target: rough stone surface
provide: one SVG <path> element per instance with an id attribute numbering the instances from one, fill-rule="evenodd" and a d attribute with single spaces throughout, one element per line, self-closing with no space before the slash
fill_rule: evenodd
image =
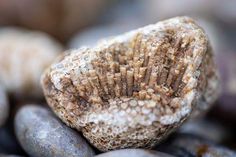
<path id="1" fill-rule="evenodd" d="M 174 157 L 174 156 L 159 152 L 150 150 L 134 149 L 121 149 L 123 150 L 118 150 L 105 153 L 95 156 L 96 157 Z"/>
<path id="2" fill-rule="evenodd" d="M 62 50 L 61 45 L 55 41 L 50 37 L 44 33 L 31 31 L 18 28 L 10 28 L 6 27 L 0 29 L 0 81 L 8 92 L 15 93 L 22 95 L 27 95 L 42 96 L 42 92 L 40 86 L 40 78 L 41 74 L 48 65 L 52 63 L 52 61 Z"/>
<path id="3" fill-rule="evenodd" d="M 165 146 L 158 146 L 160 147 L 156 149 L 159 151 L 162 151 L 167 152 L 176 156 L 179 157 L 184 157 L 184 155 L 180 156 L 179 156 L 178 151 L 173 151 L 172 152 L 173 148 L 177 148 L 186 152 L 186 157 L 232 157 L 236 156 L 236 152 L 222 146 L 217 145 L 210 141 L 205 139 L 198 136 L 193 135 L 189 134 L 178 134 L 172 138 Z"/>
<path id="4" fill-rule="evenodd" d="M 32 105 L 28 105 L 30 106 L 25 106 L 19 110 L 15 118 L 15 132 L 19 141 L 21 145 L 28 154 L 35 157 L 76 157 L 80 156 L 87 157 L 93 157 L 93 151 L 83 138 L 76 132 L 65 125 L 59 120 L 53 116 L 51 112 L 45 108 L 38 106 Z"/>
<path id="5" fill-rule="evenodd" d="M 185 17 L 177 17 L 138 29 L 116 37 L 103 41 L 96 46 L 91 48 L 84 47 L 67 53 L 63 56 L 46 71 L 42 77 L 42 84 L 47 101 L 49 105 L 58 116 L 68 125 L 82 132 L 85 137 L 95 146 L 100 150 L 105 151 L 122 148 L 152 147 L 180 125 L 188 118 L 194 108 L 198 111 L 207 110 L 218 95 L 218 80 L 212 54 L 212 50 L 205 33 L 191 18 Z"/>
<path id="6" fill-rule="evenodd" d="M 0 84 L 0 127 L 4 124 L 8 116 L 9 112 L 9 106 L 6 93 L 5 91 L 1 86 Z"/>

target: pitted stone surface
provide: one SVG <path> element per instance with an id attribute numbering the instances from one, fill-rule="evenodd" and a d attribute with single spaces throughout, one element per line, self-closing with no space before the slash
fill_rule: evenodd
<path id="1" fill-rule="evenodd" d="M 180 125 L 188 118 L 192 111 L 197 107 L 198 110 L 207 109 L 217 96 L 218 80 L 215 66 L 212 55 L 212 51 L 207 37 L 203 30 L 191 19 L 187 17 L 177 17 L 138 29 L 110 39 L 104 40 L 96 46 L 91 48 L 84 47 L 77 50 L 70 51 L 63 56 L 49 68 L 47 70 L 42 77 L 42 84 L 46 98 L 50 107 L 66 124 L 79 130 L 94 146 L 103 151 L 121 148 L 140 147 L 150 147 L 161 141 L 168 134 Z"/>

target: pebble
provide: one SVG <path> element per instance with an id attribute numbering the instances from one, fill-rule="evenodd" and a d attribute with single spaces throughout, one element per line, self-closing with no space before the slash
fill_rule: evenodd
<path id="1" fill-rule="evenodd" d="M 0 127 L 4 124 L 8 116 L 9 112 L 9 106 L 6 93 L 5 92 L 1 86 L 0 87 Z"/>
<path id="2" fill-rule="evenodd" d="M 221 81 L 221 88 L 222 88 L 220 96 L 216 104 L 213 108 L 211 113 L 214 118 L 225 123 L 228 123 L 229 126 L 232 126 L 232 123 L 236 124 L 236 104 L 235 106 L 236 98 L 236 78 L 235 80 L 236 74 L 236 66 L 235 62 L 236 58 L 236 54 L 235 52 L 230 50 L 226 50 L 221 52 L 216 55 L 216 61 L 219 68 L 220 75 Z"/>
<path id="3" fill-rule="evenodd" d="M 81 157 L 92 157 L 94 154 L 93 150 L 79 134 L 65 125 L 59 120 L 47 109 L 43 107 L 35 105 L 26 105 L 19 110 L 15 118 L 15 132 L 18 139 L 21 145 L 26 152 L 30 155 L 36 157 Z"/>
<path id="4" fill-rule="evenodd" d="M 165 144 L 158 146 L 156 150 L 170 153 L 171 154 L 178 157 L 234 157 L 236 156 L 236 152 L 233 151 L 229 149 L 219 145 L 217 145 L 211 141 L 205 139 L 194 135 L 188 134 L 176 134 L 173 138 L 166 142 Z M 181 152 L 182 154 L 179 153 Z"/>
<path id="5" fill-rule="evenodd" d="M 42 90 L 40 84 L 40 78 L 42 73 L 53 61 L 63 50 L 63 46 L 53 38 L 45 33 L 44 32 L 34 31 L 22 28 L 14 27 L 1 27 L 0 30 L 0 81 L 2 85 L 8 93 L 12 94 L 18 98 L 25 99 L 21 97 L 27 97 L 43 98 Z"/>
<path id="6" fill-rule="evenodd" d="M 233 136 L 231 132 L 230 133 L 230 128 L 227 127 L 216 121 L 210 120 L 205 118 L 203 119 L 195 119 L 188 121 L 182 125 L 178 131 L 178 132 L 183 133 L 190 133 L 194 135 L 199 136 L 217 143 L 221 143 L 228 140 Z"/>
<path id="7" fill-rule="evenodd" d="M 136 149 L 120 149 L 122 150 L 117 150 L 105 153 L 95 156 L 96 157 L 174 157 L 174 156 L 166 154 L 166 153 L 159 152 L 150 150 Z"/>

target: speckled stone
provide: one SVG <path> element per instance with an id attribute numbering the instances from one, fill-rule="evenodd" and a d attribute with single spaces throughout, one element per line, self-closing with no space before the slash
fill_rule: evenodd
<path id="1" fill-rule="evenodd" d="M 6 93 L 5 91 L 1 86 L 0 84 L 0 127 L 4 124 L 8 116 L 9 112 L 9 106 Z"/>
<path id="2" fill-rule="evenodd" d="M 207 140 L 204 138 L 190 134 L 176 134 L 176 136 L 175 136 L 166 143 L 162 145 L 158 146 L 156 150 L 167 152 L 174 155 L 178 157 L 184 157 L 184 155 L 187 157 L 234 157 L 236 156 L 236 152 L 234 152 L 234 151 L 219 145 L 217 145 L 211 141 Z M 178 150 L 182 150 L 182 153 L 184 154 L 178 155 L 179 151 L 175 151 Z"/>
<path id="3" fill-rule="evenodd" d="M 19 141 L 21 145 L 28 154 L 35 157 L 76 157 L 80 156 L 87 157 L 91 157 L 94 155 L 93 151 L 83 138 L 77 133 L 73 130 L 69 128 L 56 118 L 54 116 L 48 109 L 39 106 L 33 105 L 28 105 L 21 108 L 18 112 L 15 118 L 15 132 Z"/>
<path id="4" fill-rule="evenodd" d="M 174 156 L 164 153 L 151 150 L 135 149 L 120 149 L 122 150 L 118 150 L 105 153 L 95 156 L 96 157 L 174 157 Z"/>

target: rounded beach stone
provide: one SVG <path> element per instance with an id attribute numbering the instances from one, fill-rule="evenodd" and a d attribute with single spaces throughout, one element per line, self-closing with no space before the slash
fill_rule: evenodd
<path id="1" fill-rule="evenodd" d="M 230 140 L 233 136 L 231 129 L 232 131 L 232 129 L 224 125 L 223 125 L 217 121 L 209 120 L 205 118 L 203 119 L 196 119 L 190 120 L 181 126 L 178 130 L 178 132 L 183 133 L 190 133 L 193 135 L 199 136 L 217 143 L 222 143 L 222 142 Z"/>
<path id="2" fill-rule="evenodd" d="M 18 112 L 15 118 L 15 132 L 18 139 L 21 145 L 28 154 L 35 157 L 50 157 L 54 156 L 59 157 L 76 157 L 81 156 L 92 157 L 94 154 L 93 150 L 79 134 L 62 123 L 61 121 L 54 117 L 52 113 L 47 109 L 39 106 L 33 105 L 28 105 L 21 108 Z"/>
<path id="3" fill-rule="evenodd" d="M 174 156 L 164 153 L 151 150 L 134 149 L 123 149 L 121 150 L 111 151 L 106 153 L 100 154 L 94 157 L 174 157 Z"/>
<path id="4" fill-rule="evenodd" d="M 8 92 L 23 96 L 27 95 L 39 97 L 42 96 L 42 93 L 40 85 L 40 78 L 41 74 L 48 65 L 50 65 L 57 55 L 63 50 L 61 45 L 45 33 L 17 28 L 10 28 L 6 27 L 0 29 L 0 81 L 7 91 Z"/>

